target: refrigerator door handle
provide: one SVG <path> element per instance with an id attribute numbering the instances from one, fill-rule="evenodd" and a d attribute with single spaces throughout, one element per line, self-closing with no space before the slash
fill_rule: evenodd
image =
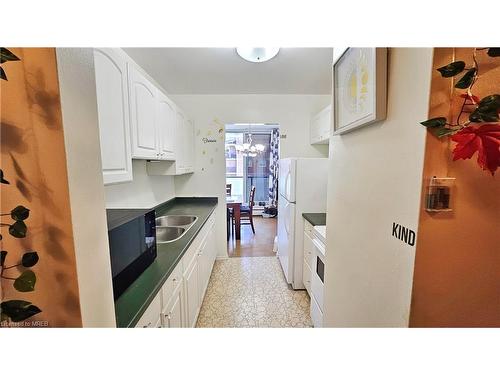
<path id="1" fill-rule="evenodd" d="M 288 171 L 286 175 L 285 182 L 284 190 L 284 194 L 286 199 L 289 200 L 290 196 L 289 187 L 290 175 L 290 171 Z"/>
<path id="2" fill-rule="evenodd" d="M 288 236 L 290 234 L 289 227 L 289 221 L 288 223 L 289 215 L 289 211 L 290 203 L 287 202 L 285 206 L 284 223 L 285 230 Z"/>

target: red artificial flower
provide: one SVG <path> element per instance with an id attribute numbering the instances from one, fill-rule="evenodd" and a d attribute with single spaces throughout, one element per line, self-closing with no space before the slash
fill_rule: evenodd
<path id="1" fill-rule="evenodd" d="M 460 95 L 461 98 L 467 99 L 475 104 L 479 103 L 480 102 L 480 98 L 472 94 L 469 95 L 469 93 L 465 93 Z"/>
<path id="2" fill-rule="evenodd" d="M 453 135 L 451 139 L 457 143 L 453 151 L 453 160 L 464 159 L 470 159 L 478 150 L 478 156 L 477 161 L 480 167 L 484 170 L 489 170 L 494 175 L 495 171 L 500 165 L 500 123 L 486 123 L 482 125 L 470 125 Z"/>

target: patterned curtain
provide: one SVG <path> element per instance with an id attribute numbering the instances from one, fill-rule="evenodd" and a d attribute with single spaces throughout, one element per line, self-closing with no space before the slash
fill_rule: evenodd
<path id="1" fill-rule="evenodd" d="M 279 164 L 279 129 L 273 129 L 271 134 L 270 147 L 270 164 L 269 187 L 269 205 L 277 207 L 278 191 L 278 184 L 279 170 L 278 172 Z"/>

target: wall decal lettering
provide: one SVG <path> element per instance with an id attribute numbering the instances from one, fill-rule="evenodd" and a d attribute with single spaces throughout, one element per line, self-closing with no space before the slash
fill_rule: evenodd
<path id="1" fill-rule="evenodd" d="M 202 138 L 203 143 L 216 143 L 217 141 L 216 139 L 204 137 L 203 140 Z"/>
<path id="2" fill-rule="evenodd" d="M 414 231 L 399 224 L 393 222 L 392 225 L 392 236 L 398 239 L 411 246 L 415 246 L 415 241 L 416 235 Z"/>

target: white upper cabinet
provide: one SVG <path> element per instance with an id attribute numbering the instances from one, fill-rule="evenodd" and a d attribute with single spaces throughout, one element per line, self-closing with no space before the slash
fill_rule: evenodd
<path id="1" fill-rule="evenodd" d="M 191 119 L 187 119 L 186 138 L 186 144 L 185 146 L 187 151 L 185 159 L 185 173 L 190 173 L 194 171 L 194 157 L 195 153 L 194 144 L 195 139 L 194 128 L 194 123 Z"/>
<path id="2" fill-rule="evenodd" d="M 177 120 L 178 132 L 180 135 L 178 142 L 180 149 L 180 159 L 178 165 L 179 172 L 184 173 L 188 173 L 193 172 L 194 166 L 194 125 L 193 121 L 189 119 L 180 111 L 178 111 L 177 116 Z"/>
<path id="3" fill-rule="evenodd" d="M 314 116 L 311 120 L 310 127 L 310 144 L 328 144 L 331 131 L 331 110 L 333 106 L 329 105 L 321 111 Z"/>
<path id="4" fill-rule="evenodd" d="M 175 136 L 176 113 L 175 104 L 164 94 L 160 91 L 158 91 L 157 118 L 157 123 L 159 139 L 159 148 L 160 158 L 165 159 L 174 160 Z"/>
<path id="5" fill-rule="evenodd" d="M 159 139 L 156 122 L 157 112 L 157 88 L 142 74 L 133 65 L 129 63 L 129 81 L 130 103 L 130 109 L 132 136 L 132 157 L 139 159 L 157 159 L 160 157 L 159 146 Z"/>
<path id="6" fill-rule="evenodd" d="M 151 168 L 148 162 L 148 173 L 154 175 L 176 175 L 194 172 L 194 124 L 186 115 L 160 88 L 125 52 L 117 48 L 94 49 L 95 68 L 102 164 L 104 184 L 132 181 L 132 159 L 163 160 L 167 162 L 157 163 Z"/>
<path id="7" fill-rule="evenodd" d="M 175 157 L 175 162 L 171 163 L 147 163 L 147 170 L 149 175 L 180 175 L 194 172 L 194 158 L 195 154 L 194 147 L 194 124 L 179 107 L 175 107 L 175 117 L 174 140 L 173 150 Z"/>
<path id="8" fill-rule="evenodd" d="M 186 118 L 183 112 L 179 109 L 177 109 L 176 114 L 176 129 L 175 131 L 177 136 L 176 143 L 177 144 L 176 151 L 177 157 L 176 161 L 178 172 L 183 172 L 185 168 L 185 161 L 187 153 L 186 144 L 187 144 L 186 133 Z"/>
<path id="9" fill-rule="evenodd" d="M 114 48 L 94 49 L 94 58 L 96 81 L 96 88 L 102 167 L 103 178 L 105 185 L 122 182 L 132 181 L 132 163 L 130 139 L 129 104 L 126 56 Z"/>

